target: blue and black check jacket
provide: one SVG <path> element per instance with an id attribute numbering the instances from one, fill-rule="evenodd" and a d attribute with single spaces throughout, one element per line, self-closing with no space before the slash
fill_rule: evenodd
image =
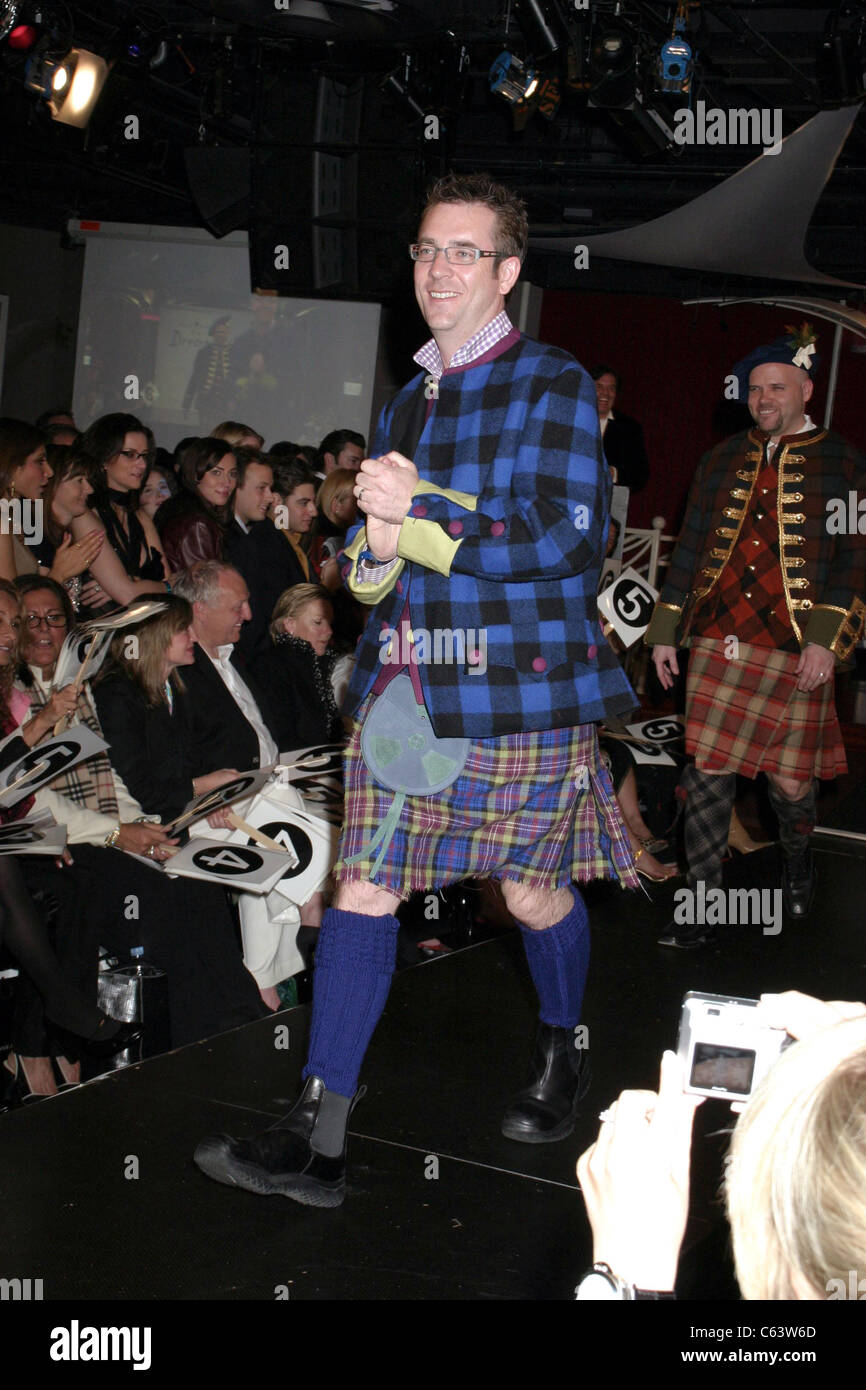
<path id="1" fill-rule="evenodd" d="M 344 711 L 354 714 L 382 670 L 384 634 L 397 630 L 408 600 L 413 631 L 469 633 L 465 662 L 422 659 L 417 664 L 426 705 L 436 735 L 479 738 L 572 727 L 633 711 L 636 699 L 599 626 L 595 601 L 607 528 L 611 485 L 602 457 L 594 385 L 570 354 L 522 337 L 495 359 L 445 371 L 438 384 L 438 395 L 412 455 L 421 480 L 400 534 L 399 562 L 378 585 L 359 582 L 357 561 L 367 547 L 363 525 L 352 532 L 343 558 L 344 576 L 353 595 L 373 607 L 360 642 Z M 382 413 L 371 452 L 373 458 L 402 445 L 408 423 L 424 392 L 424 375 L 418 374 Z M 484 631 L 485 670 L 470 658 L 480 629 Z"/>

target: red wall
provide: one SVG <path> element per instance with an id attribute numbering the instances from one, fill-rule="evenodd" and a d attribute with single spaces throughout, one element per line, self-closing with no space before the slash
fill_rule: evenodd
<path id="1" fill-rule="evenodd" d="M 747 304 L 720 309 L 713 305 L 685 306 L 673 298 L 609 295 L 562 290 L 544 292 L 539 336 L 542 340 L 569 350 L 587 370 L 599 361 L 609 363 L 621 373 L 623 381 L 616 405 L 643 425 L 651 467 L 649 484 L 631 500 L 629 524 L 647 527 L 654 515 L 665 516 L 667 534 L 678 529 L 691 476 L 701 454 L 713 443 L 743 427 L 729 403 L 724 402 L 724 380 L 734 363 L 756 346 L 783 335 L 786 324 L 802 322 L 803 314 Z M 844 332 L 832 426 L 866 452 L 866 355 L 851 354 L 851 346 L 862 341 Z M 816 424 L 822 423 L 834 328 L 820 320 L 815 325 L 821 358 L 811 412 Z"/>

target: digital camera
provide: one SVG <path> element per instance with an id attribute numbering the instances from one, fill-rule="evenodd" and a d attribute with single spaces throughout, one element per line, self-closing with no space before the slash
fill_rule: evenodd
<path id="1" fill-rule="evenodd" d="M 741 1100 L 751 1095 L 791 1039 L 783 1029 L 772 1028 L 761 1022 L 756 1013 L 758 1000 L 690 991 L 684 997 L 680 1021 L 677 1052 L 684 1066 L 684 1090 L 689 1093 L 730 1100 Z"/>

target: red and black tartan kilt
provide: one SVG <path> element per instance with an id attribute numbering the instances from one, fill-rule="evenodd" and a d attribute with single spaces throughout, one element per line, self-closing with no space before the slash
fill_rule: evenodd
<path id="1" fill-rule="evenodd" d="M 700 770 L 738 772 L 753 779 L 760 772 L 773 772 L 796 780 L 831 779 L 847 771 L 845 751 L 834 702 L 832 680 L 808 693 L 796 688 L 798 655 L 740 642 L 736 659 L 727 660 L 723 641 L 695 638 L 690 649 L 686 701 L 686 747 Z"/>

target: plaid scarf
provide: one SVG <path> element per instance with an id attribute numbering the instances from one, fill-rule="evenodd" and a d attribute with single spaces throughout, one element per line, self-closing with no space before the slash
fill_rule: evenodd
<path id="1" fill-rule="evenodd" d="M 119 812 L 112 767 L 107 752 L 101 751 L 58 776 L 49 785 L 50 789 L 67 797 L 78 805 L 117 819 Z M 99 736 L 104 737 L 91 697 L 89 683 L 85 682 L 79 696 L 73 721 L 83 724 Z M 38 682 L 28 689 L 34 707 L 39 708 L 47 704 L 47 698 Z"/>

